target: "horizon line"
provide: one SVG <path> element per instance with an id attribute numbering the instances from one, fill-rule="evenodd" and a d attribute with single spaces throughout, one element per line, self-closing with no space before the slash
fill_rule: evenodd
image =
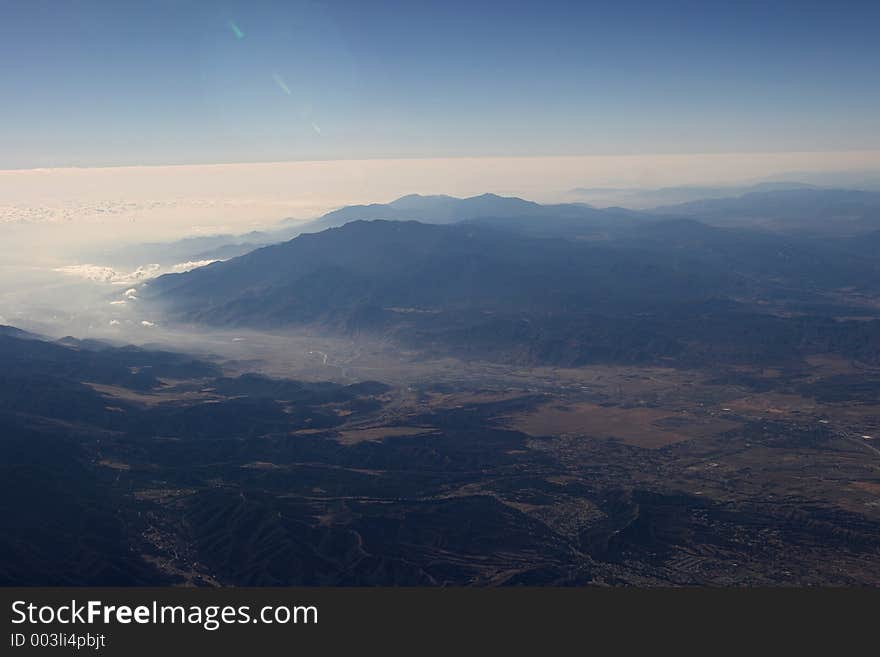
<path id="1" fill-rule="evenodd" d="M 469 155 L 432 157 L 423 156 L 365 157 L 297 159 L 283 160 L 249 160 L 222 162 L 201 162 L 150 164 L 114 164 L 57 166 L 0 168 L 0 174 L 13 173 L 75 171 L 93 171 L 127 169 L 214 168 L 241 166 L 262 166 L 288 164 L 317 164 L 355 162 L 458 161 L 495 160 L 564 160 L 587 159 L 668 158 L 698 157 L 711 158 L 742 156 L 754 156 L 833 155 L 837 156 L 850 154 L 875 155 L 880 157 L 880 149 L 876 148 L 829 150 L 799 150 L 688 152 L 602 153 L 525 155 Z M 880 159 L 877 164 L 880 171 Z"/>

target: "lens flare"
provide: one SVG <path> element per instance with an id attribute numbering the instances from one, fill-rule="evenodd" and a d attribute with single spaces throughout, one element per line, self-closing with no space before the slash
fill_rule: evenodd
<path id="1" fill-rule="evenodd" d="M 278 73 L 273 73 L 272 76 L 273 79 L 277 85 L 283 92 L 289 96 L 292 96 L 292 92 L 282 77 Z"/>
<path id="2" fill-rule="evenodd" d="M 234 21 L 231 20 L 226 23 L 236 38 L 240 40 L 244 38 L 245 36 L 244 32 L 241 29 Z"/>

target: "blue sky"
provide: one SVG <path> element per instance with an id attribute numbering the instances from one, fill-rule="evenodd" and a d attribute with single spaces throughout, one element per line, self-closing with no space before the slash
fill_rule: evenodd
<path id="1" fill-rule="evenodd" d="M 116 1 L 0 0 L 0 168 L 401 157 L 855 150 L 880 148 L 880 2 L 678 2 L 446 1 L 204 2 L 193 0 Z"/>

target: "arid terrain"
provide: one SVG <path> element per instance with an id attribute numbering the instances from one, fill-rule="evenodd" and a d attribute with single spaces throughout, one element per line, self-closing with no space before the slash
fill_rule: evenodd
<path id="1" fill-rule="evenodd" d="M 51 398 L 32 398 L 3 408 L 5 505 L 43 520 L 36 526 L 21 521 L 3 538 L 4 582 L 124 583 L 200 585 L 373 584 L 797 585 L 880 585 L 880 405 L 871 395 L 880 371 L 836 358 L 817 358 L 796 368 L 698 370 L 653 366 L 517 367 L 400 356 L 382 384 L 362 377 L 388 355 L 380 344 L 288 337 L 287 359 L 250 359 L 246 375 L 238 358 L 189 360 L 174 356 L 68 342 L 65 346 L 5 336 L 7 349 L 49 345 L 54 361 L 86 360 L 66 366 L 65 384 L 46 373 Z M 32 374 L 17 374 L 14 366 L 5 377 L 7 389 L 25 390 Z M 279 336 L 249 336 L 255 353 L 258 338 L 277 348 Z"/>

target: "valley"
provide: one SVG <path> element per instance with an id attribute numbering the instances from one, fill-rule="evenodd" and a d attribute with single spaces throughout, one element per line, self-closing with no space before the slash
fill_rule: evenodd
<path id="1" fill-rule="evenodd" d="M 324 216 L 287 241 L 261 246 L 279 232 L 182 242 L 170 250 L 175 261 L 193 247 L 237 245 L 244 255 L 125 286 L 101 300 L 111 311 L 80 322 L 105 327 L 82 338 L 41 335 L 0 327 L 0 518 L 0 584 L 231 586 L 880 586 L 880 269 L 868 245 L 875 239 L 880 196 L 855 194 L 861 218 L 833 234 L 819 221 L 791 231 L 789 217 L 816 199 L 840 199 L 839 192 L 810 188 L 757 193 L 735 202 L 723 199 L 648 213 L 578 204 L 546 205 L 488 194 L 467 199 L 410 195 L 386 205 L 351 206 Z M 772 209 L 779 221 L 753 225 L 762 208 Z M 706 224 L 687 215 L 705 208 Z"/>
<path id="2" fill-rule="evenodd" d="M 401 359 L 383 383 L 360 377 L 381 361 L 370 345 L 300 338 L 301 350 L 286 349 L 292 371 L 315 377 L 311 382 L 277 377 L 283 361 L 262 364 L 277 374 L 268 379 L 254 359 L 247 374 L 240 359 L 173 356 L 90 344 L 51 348 L 59 364 L 80 360 L 86 369 L 48 378 L 51 403 L 1 409 L 5 517 L 41 517 L 39 526 L 19 520 L 4 533 L 2 581 L 93 584 L 256 585 L 712 585 L 877 585 L 880 562 L 880 461 L 872 434 L 880 433 L 880 403 L 858 399 L 858 381 L 871 381 L 878 371 L 827 358 L 799 368 L 698 370 L 608 365 L 573 368 L 487 366 L 476 361 Z M 112 373 L 132 367 L 152 369 L 159 375 L 147 385 Z M 851 376 L 853 397 L 844 399 L 834 380 Z M 21 339 L 6 335 L 3 347 L 21 354 Z M 319 382 L 322 372 L 335 375 L 339 382 Z M 64 577 L 44 564 L 64 564 Z M 827 389 L 837 390 L 838 398 L 824 399 Z M 61 499 L 77 505 L 72 515 Z M 94 358 L 108 363 L 95 370 Z"/>

